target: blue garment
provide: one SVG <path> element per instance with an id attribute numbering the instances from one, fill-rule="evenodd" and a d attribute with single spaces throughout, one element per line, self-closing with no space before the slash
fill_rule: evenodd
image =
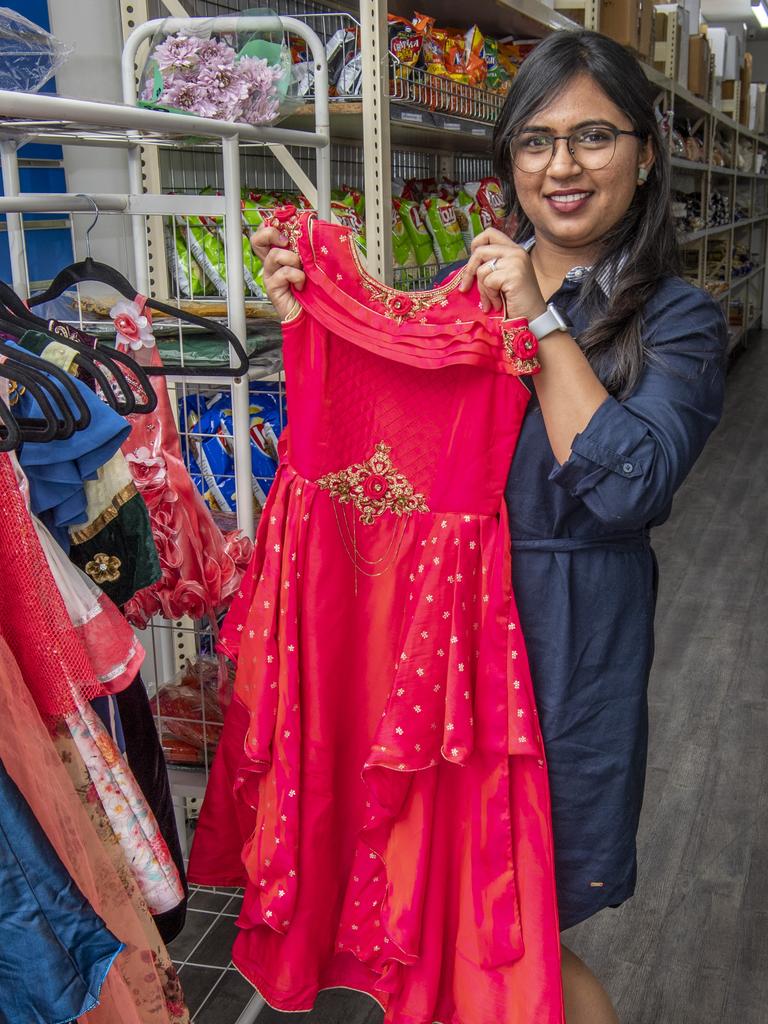
<path id="1" fill-rule="evenodd" d="M 569 928 L 607 906 L 616 906 L 633 894 L 637 875 L 636 838 L 645 781 L 648 729 L 647 688 L 654 648 L 653 624 L 658 568 L 649 541 L 649 530 L 668 519 L 674 494 L 694 464 L 723 410 L 727 330 L 718 302 L 677 277 L 664 280 L 645 308 L 643 332 L 653 354 L 631 396 L 622 403 L 608 397 L 573 443 L 571 457 L 560 466 L 554 458 L 535 391 L 525 416 L 506 489 L 512 543 L 513 585 L 530 662 L 550 776 L 560 927 Z M 577 308 L 583 273 L 571 272 L 551 298 L 576 335 L 587 327 L 586 315 Z"/>
<path id="2" fill-rule="evenodd" d="M 19 453 L 19 460 L 29 481 L 32 511 L 42 519 L 66 551 L 69 547 L 68 528 L 86 521 L 87 500 L 83 484 L 87 480 L 95 479 L 98 471 L 115 453 L 130 432 L 130 425 L 126 420 L 98 398 L 89 388 L 75 377 L 70 377 L 85 402 L 91 415 L 91 422 L 86 429 L 76 431 L 70 439 L 45 442 L 25 442 Z M 28 391 L 22 391 L 13 413 L 20 417 L 43 417 L 40 407 Z M 54 378 L 50 377 L 51 384 L 77 419 L 78 413 L 72 398 Z M 15 347 L 25 350 L 12 342 L 8 342 Z"/>
<path id="3" fill-rule="evenodd" d="M 112 935 L 73 882 L 12 779 L 0 761 L 0 1024 L 58 1024 L 76 1019 L 98 1004 L 100 991 L 110 967 L 124 945 Z"/>

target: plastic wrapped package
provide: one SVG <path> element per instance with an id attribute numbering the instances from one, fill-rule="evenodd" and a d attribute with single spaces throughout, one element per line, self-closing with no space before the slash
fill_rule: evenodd
<path id="1" fill-rule="evenodd" d="M 450 201 L 439 196 L 427 196 L 420 207 L 422 218 L 432 239 L 435 254 L 440 264 L 448 264 L 458 260 L 467 258 L 467 252 L 454 207 Z"/>
<path id="2" fill-rule="evenodd" d="M 73 48 L 10 8 L 0 6 L 0 89 L 23 92 L 38 92 L 56 71 L 71 55 Z"/>
<path id="3" fill-rule="evenodd" d="M 200 657 L 194 663 L 188 662 L 185 668 L 177 674 L 172 682 L 159 688 L 152 709 L 160 715 L 162 744 L 167 760 L 177 763 L 203 763 L 206 757 L 211 758 L 220 739 L 223 722 L 223 711 L 219 694 L 219 679 L 220 665 L 217 659 Z"/>
<path id="4" fill-rule="evenodd" d="M 211 396 L 189 395 L 179 403 L 184 453 L 193 480 L 212 512 L 235 513 L 237 508 L 231 399 L 228 393 L 218 393 Z M 249 401 L 252 479 L 252 490 L 258 508 L 263 508 L 277 468 L 277 443 L 286 419 L 285 394 L 277 383 L 259 382 L 251 385 Z"/>
<path id="5" fill-rule="evenodd" d="M 431 237 L 420 215 L 418 202 L 400 197 L 393 197 L 393 203 L 402 221 L 413 250 L 416 264 L 419 267 L 432 266 L 437 267 L 437 262 Z"/>

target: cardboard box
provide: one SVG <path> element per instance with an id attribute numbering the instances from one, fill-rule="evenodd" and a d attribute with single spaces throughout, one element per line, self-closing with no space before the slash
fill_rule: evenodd
<path id="1" fill-rule="evenodd" d="M 695 35 L 690 37 L 689 44 L 688 78 L 687 87 L 691 93 L 709 101 L 710 83 L 710 56 L 711 52 L 708 40 L 705 36 Z"/>
<path id="2" fill-rule="evenodd" d="M 652 62 L 653 56 L 655 39 L 654 22 L 654 6 L 652 0 L 641 0 L 641 6 L 639 24 L 639 40 L 638 49 L 641 55 Z"/>
<path id="3" fill-rule="evenodd" d="M 639 33 L 640 13 L 639 0 L 601 0 L 600 7 L 600 32 L 625 46 L 635 49 L 639 49 Z"/>

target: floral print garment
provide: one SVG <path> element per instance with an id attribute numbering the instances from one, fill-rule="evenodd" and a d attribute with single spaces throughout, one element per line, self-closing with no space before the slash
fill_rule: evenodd
<path id="1" fill-rule="evenodd" d="M 111 737 L 90 705 L 82 703 L 78 713 L 67 716 L 64 721 L 81 756 L 108 820 L 130 866 L 131 870 L 152 914 L 163 913 L 176 907 L 185 896 L 179 874 L 153 815 L 131 772 Z"/>

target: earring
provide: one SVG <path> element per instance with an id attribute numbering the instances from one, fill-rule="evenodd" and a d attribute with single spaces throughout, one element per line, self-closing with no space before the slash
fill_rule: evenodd
<path id="1" fill-rule="evenodd" d="M 645 167 L 640 166 L 638 169 L 637 185 L 640 186 L 644 185 L 647 181 L 649 173 L 649 170 Z"/>

